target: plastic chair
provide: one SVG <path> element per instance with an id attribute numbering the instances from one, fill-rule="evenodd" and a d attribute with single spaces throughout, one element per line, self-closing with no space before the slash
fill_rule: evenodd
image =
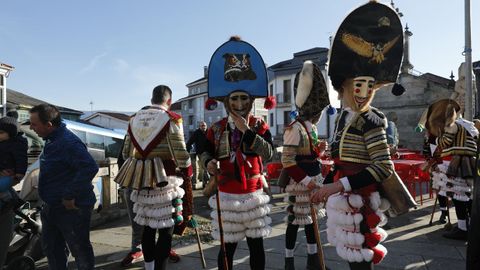
<path id="1" fill-rule="evenodd" d="M 426 186 L 426 190 L 429 195 L 429 199 L 433 199 L 433 195 L 432 190 L 430 184 L 431 176 L 429 172 L 422 171 L 419 166 L 415 166 L 413 169 L 413 178 L 415 179 L 415 183 L 418 183 L 420 188 L 420 204 L 423 205 L 423 184 L 427 185 Z"/>
<path id="2" fill-rule="evenodd" d="M 394 163 L 395 169 L 400 178 L 404 183 L 408 190 L 412 196 L 412 197 L 416 199 L 416 191 L 415 178 L 413 174 L 412 173 L 412 169 L 410 164 L 398 163 Z"/>

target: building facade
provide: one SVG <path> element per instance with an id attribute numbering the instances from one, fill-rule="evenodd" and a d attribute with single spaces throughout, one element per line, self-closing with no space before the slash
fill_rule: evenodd
<path id="1" fill-rule="evenodd" d="M 89 123 L 102 127 L 112 129 L 123 130 L 127 130 L 130 116 L 126 114 L 114 112 L 96 112 L 89 116 L 84 118 L 83 120 Z"/>

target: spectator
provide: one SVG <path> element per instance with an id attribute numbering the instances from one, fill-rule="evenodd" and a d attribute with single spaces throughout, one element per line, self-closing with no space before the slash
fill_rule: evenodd
<path id="1" fill-rule="evenodd" d="M 398 118 L 396 113 L 394 112 L 389 112 L 386 116 L 388 121 L 388 125 L 386 130 L 387 138 L 387 143 L 389 146 L 391 156 L 392 155 L 396 153 L 398 148 L 399 140 L 398 130 L 396 125 Z"/>
<path id="2" fill-rule="evenodd" d="M 13 230 L 14 220 L 14 214 L 13 209 L 15 208 L 18 197 L 12 187 L 18 183 L 23 177 L 27 168 L 27 153 L 28 145 L 27 141 L 21 134 L 17 132 L 17 123 L 15 118 L 9 117 L 4 117 L 0 119 L 0 207 L 0 269 L 2 269 L 11 239 Z"/>
<path id="3" fill-rule="evenodd" d="M 94 268 L 94 255 L 89 236 L 91 214 L 96 200 L 91 181 L 98 171 L 98 166 L 88 152 L 83 142 L 70 131 L 66 127 L 62 122 L 60 113 L 54 105 L 40 104 L 30 109 L 30 128 L 46 141 L 43 152 L 40 157 L 39 196 L 45 203 L 41 213 L 41 218 L 43 226 L 42 235 L 42 245 L 49 264 L 49 269 L 56 270 L 62 270 L 67 269 L 67 260 L 69 251 L 71 251 L 76 263 L 77 269 L 82 270 L 89 270 Z"/>
<path id="4" fill-rule="evenodd" d="M 199 161 L 199 157 L 204 150 L 206 139 L 207 124 L 203 121 L 199 123 L 199 127 L 190 137 L 186 144 L 187 151 L 191 153 L 192 163 L 195 167 L 195 177 L 193 180 L 193 186 L 195 187 L 197 182 L 201 182 L 205 186 L 207 180 L 205 176 L 204 177 L 205 172 Z M 194 149 L 194 154 L 190 151 Z M 192 148 L 193 144 L 195 148 Z"/>

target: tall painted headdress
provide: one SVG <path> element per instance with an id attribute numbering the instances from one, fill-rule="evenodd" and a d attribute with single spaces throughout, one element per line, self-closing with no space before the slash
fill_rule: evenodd
<path id="1" fill-rule="evenodd" d="M 237 91 L 241 91 L 245 92 L 254 98 L 267 98 L 264 105 L 267 109 L 275 107 L 275 102 L 274 98 L 268 96 L 268 81 L 265 63 L 257 50 L 250 44 L 242 40 L 238 37 L 232 37 L 230 40 L 221 45 L 214 53 L 211 58 L 208 69 L 208 99 L 206 105 L 206 109 L 213 109 L 217 106 L 215 101 L 221 101 L 231 93 Z"/>
<path id="2" fill-rule="evenodd" d="M 298 112 L 298 116 L 304 118 L 308 119 L 314 116 L 320 116 L 325 107 L 330 106 L 330 102 L 326 82 L 320 69 L 316 64 L 309 60 L 303 63 L 302 70 L 295 76 L 294 86 L 295 104 Z"/>
<path id="3" fill-rule="evenodd" d="M 383 84 L 396 83 L 403 54 L 403 35 L 402 26 L 398 15 L 393 9 L 386 5 L 374 1 L 370 1 L 352 11 L 343 21 L 337 31 L 330 52 L 328 74 L 335 89 L 339 90 L 345 79 L 363 76 L 369 76 L 375 78 L 377 88 Z"/>

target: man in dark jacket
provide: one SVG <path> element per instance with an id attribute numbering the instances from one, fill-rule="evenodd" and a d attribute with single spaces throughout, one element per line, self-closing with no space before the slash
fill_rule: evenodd
<path id="1" fill-rule="evenodd" d="M 192 179 L 193 183 L 192 183 L 195 188 L 197 183 L 202 183 L 204 186 L 208 180 L 208 177 L 204 176 L 205 172 L 203 168 L 199 162 L 198 162 L 201 154 L 204 150 L 204 146 L 206 142 L 206 136 L 207 126 L 206 122 L 202 121 L 199 125 L 199 127 L 190 137 L 186 144 L 187 150 L 191 155 L 192 164 L 195 170 L 194 174 L 194 178 Z M 195 151 L 191 151 L 194 144 L 193 150 Z"/>
<path id="2" fill-rule="evenodd" d="M 40 104 L 30 109 L 30 128 L 46 141 L 43 152 L 40 157 L 39 196 L 45 203 L 41 216 L 43 226 L 42 237 L 42 245 L 49 262 L 49 269 L 62 270 L 67 268 L 68 250 L 72 252 L 76 262 L 77 270 L 89 270 L 94 268 L 94 255 L 92 246 L 89 238 L 91 214 L 96 200 L 93 190 L 92 180 L 98 171 L 98 167 L 81 140 L 66 128 L 66 124 L 62 123 L 60 113 L 54 105 Z"/>

